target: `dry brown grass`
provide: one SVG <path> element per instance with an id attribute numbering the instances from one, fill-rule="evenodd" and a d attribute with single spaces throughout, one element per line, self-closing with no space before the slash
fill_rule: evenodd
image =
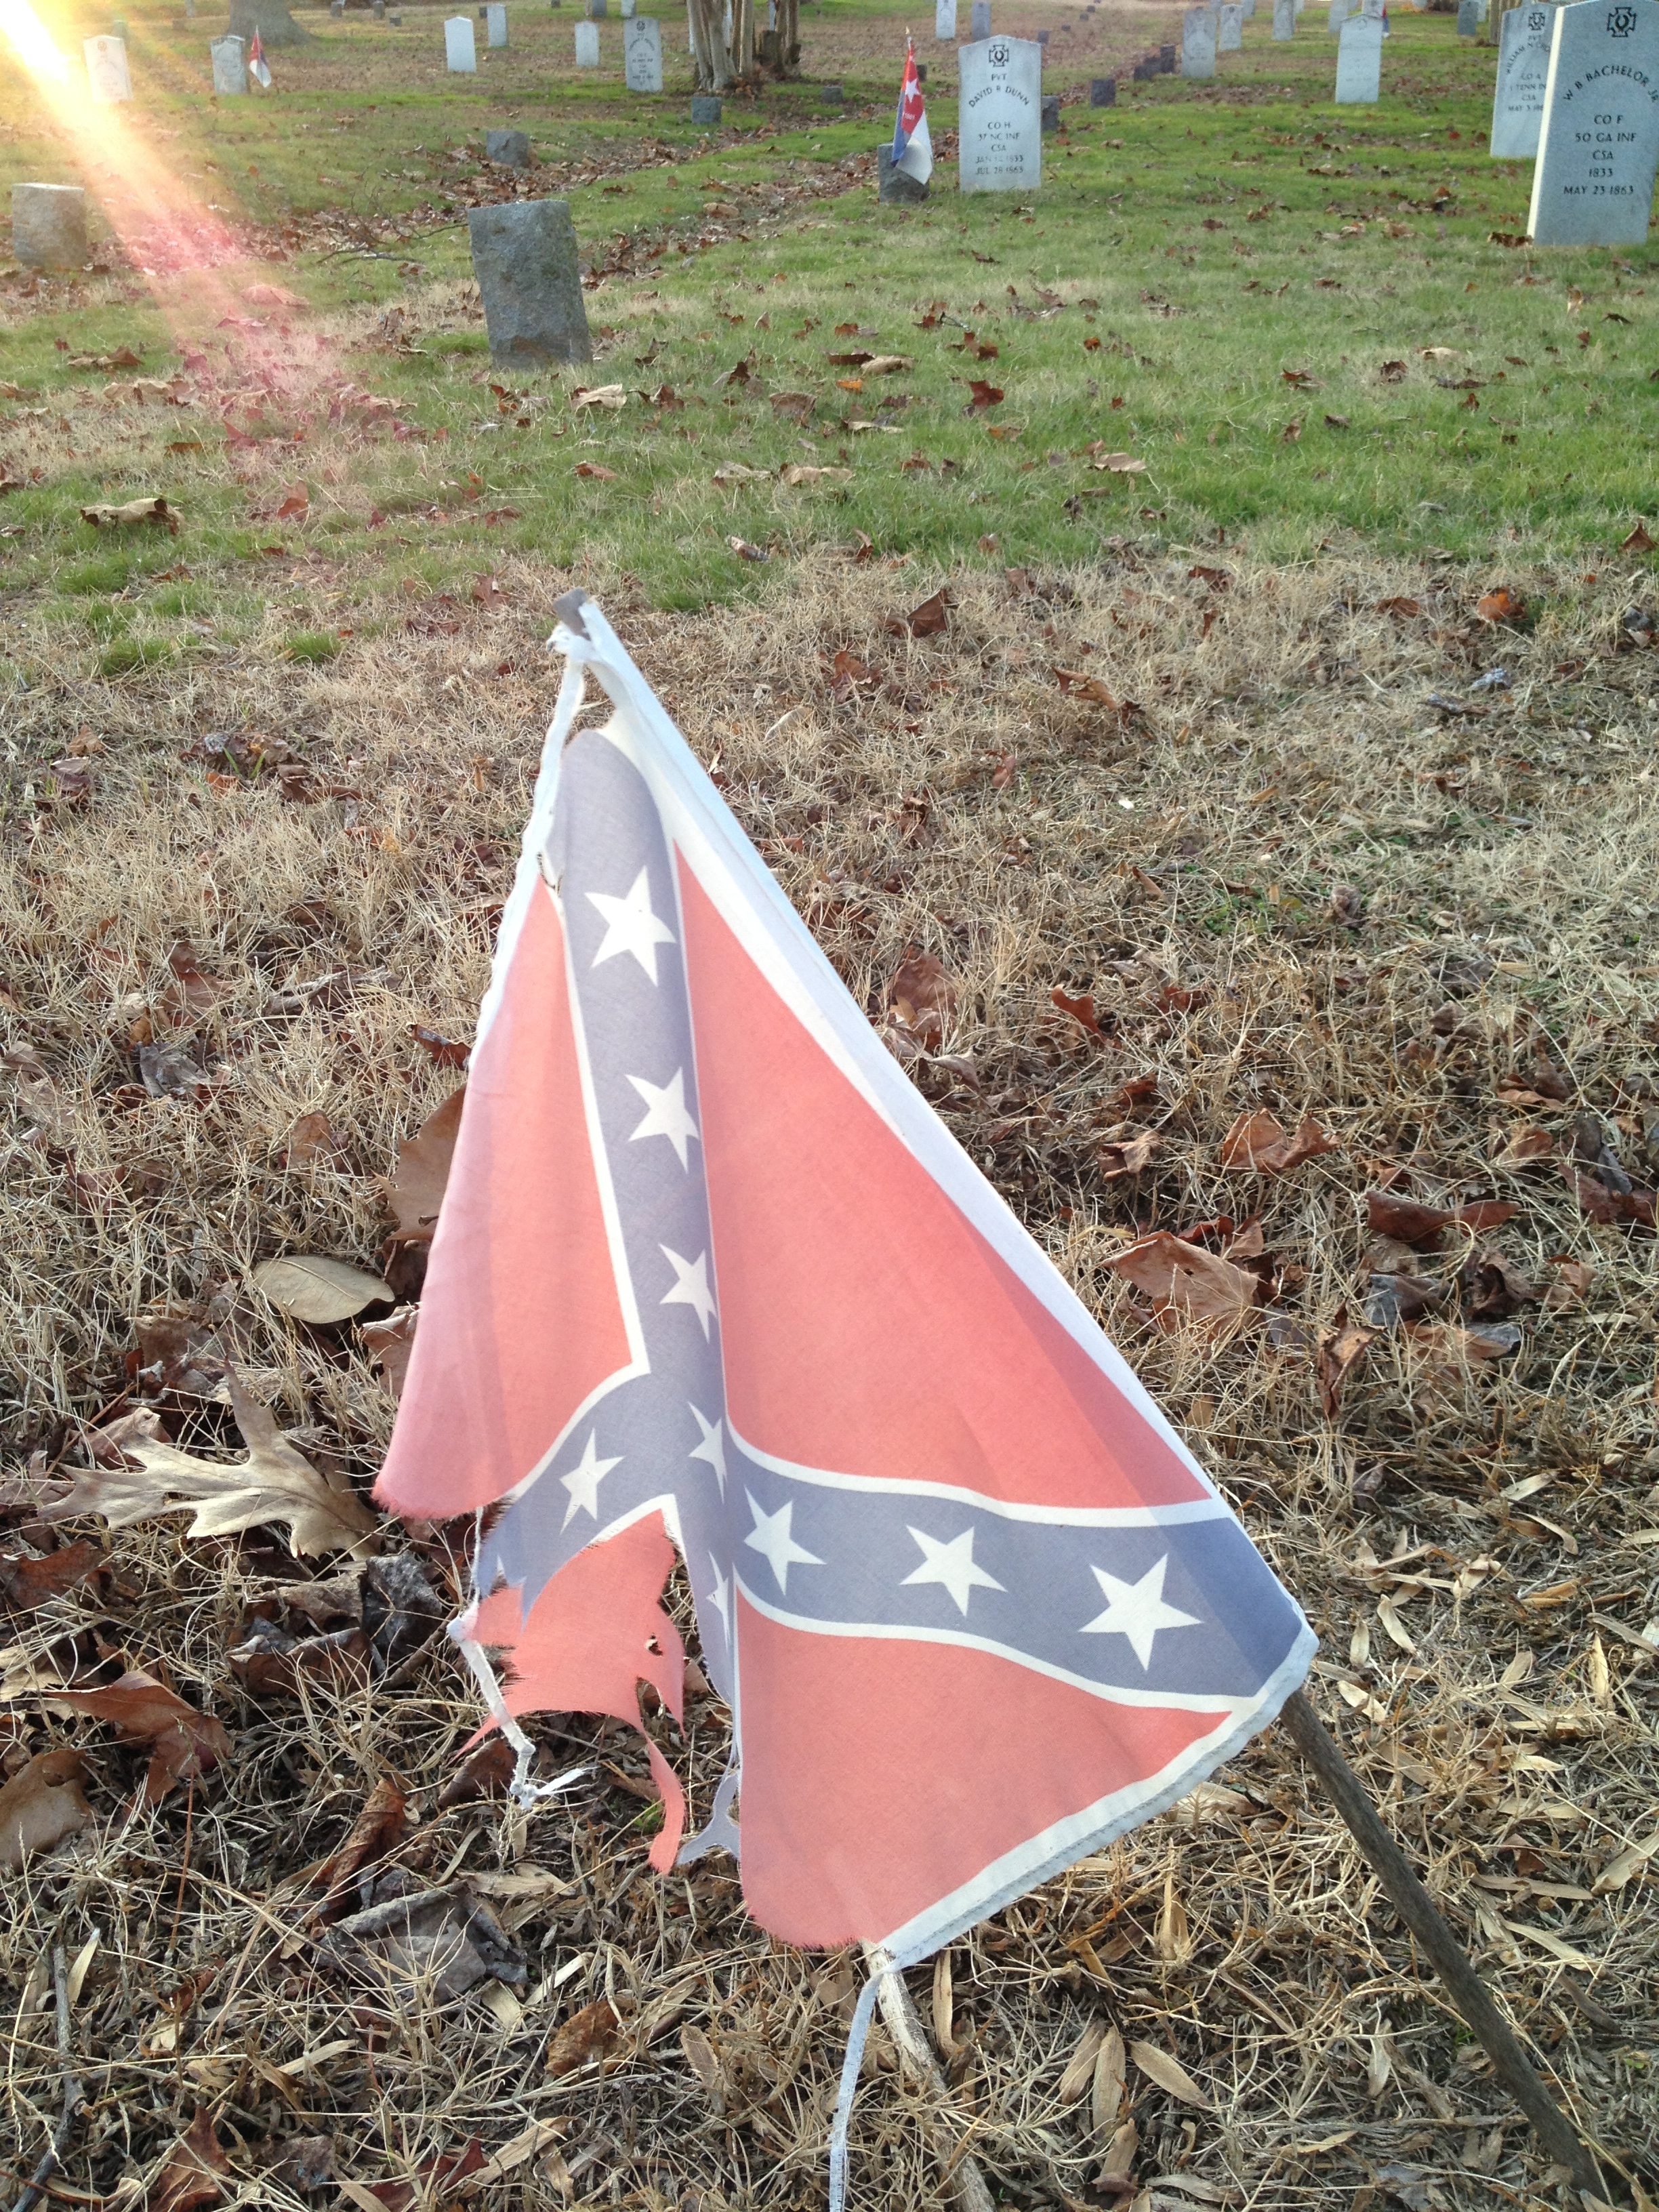
<path id="1" fill-rule="evenodd" d="M 1650 660 L 1612 653 L 1626 603 L 1610 574 L 1592 589 L 1513 574 L 1544 611 L 1525 635 L 1472 618 L 1491 579 L 1333 552 L 1298 571 L 1193 555 L 1231 574 L 1226 589 L 1129 550 L 1097 570 L 1034 580 L 962 578 L 948 633 L 917 643 L 884 628 L 940 583 L 915 567 L 804 562 L 761 609 L 654 614 L 621 579 L 590 577 L 612 617 L 856 994 L 875 1012 L 907 948 L 936 954 L 957 986 L 958 1066 L 917 1066 L 947 1118 L 1126 1347 L 1296 1589 L 1324 1639 L 1316 1694 L 1541 2063 L 1595 2136 L 1659 2186 L 1652 2159 L 1656 1914 L 1641 1875 L 1604 1895 L 1595 1876 L 1655 1821 L 1652 1662 L 1630 1642 L 1655 1612 L 1651 1236 L 1595 1225 L 1550 1163 L 1507 1168 L 1496 1157 L 1516 1127 L 1542 1127 L 1569 1151 L 1595 1121 L 1638 1185 L 1654 1182 Z M 450 1084 L 409 1027 L 466 1036 L 554 684 L 534 670 L 553 599 L 570 580 L 506 568 L 510 611 L 469 613 L 460 631 L 353 646 L 323 671 L 252 655 L 177 678 L 106 688 L 67 682 L 12 698 L 12 830 L 1 890 L 8 1042 L 21 1062 L 0 1255 L 9 1498 L 7 1550 L 54 1540 L 23 1499 L 79 1457 L 80 1424 L 119 1399 L 140 1315 L 211 1326 L 318 1456 L 366 1482 L 382 1452 L 392 1408 L 349 1330 L 296 1330 L 246 1286 L 250 1266 L 280 1249 L 374 1261 L 385 1220 L 375 1177 Z M 301 1571 L 264 1540 L 191 1545 L 175 1523 L 109 1542 L 111 1578 L 11 1623 L 19 1655 L 159 1667 L 220 1716 L 233 1757 L 154 1812 L 131 1811 L 137 1765 L 109 1730 L 45 1717 L 37 1695 L 9 1707 L 16 1747 L 82 1744 L 94 1826 L 7 1882 L 3 1969 L 14 2007 L 38 1957 L 102 1934 L 75 2019 L 88 2114 L 65 2177 L 67 2191 L 149 2183 L 196 2106 L 215 2114 L 243 2202 L 304 2203 L 262 2170 L 263 2146 L 331 2132 L 340 2172 L 368 2184 L 414 2174 L 476 2136 L 496 2150 L 536 2117 L 567 2123 L 560 2147 L 578 2202 L 657 2208 L 815 2204 L 852 1974 L 772 1946 L 744 1917 L 722 1861 L 659 1882 L 645 1867 L 641 1805 L 620 1790 L 585 1785 L 562 1810 L 438 1809 L 435 1797 L 475 1717 L 446 1649 L 401 1670 L 394 1687 L 311 1682 L 302 1700 L 246 1697 L 225 1656 L 252 1606 Z M 1131 2072 L 1139 2172 L 1172 2206 L 1182 2174 L 1256 2207 L 1535 2204 L 1554 2195 L 1516 2117 L 1306 1777 L 1274 1733 L 1195 1804 L 1084 1863 L 954 1947 L 953 2092 L 1007 2202 L 1090 2203 L 1104 2140 L 1056 2087 L 1095 2014 L 1164 2045 L 1209 2088 L 1213 2112 L 1193 2112 Z M 303 1878 L 391 1773 L 421 1814 L 399 1857 L 426 1880 L 547 1868 L 568 1887 L 501 1905 L 528 1959 L 532 2002 L 520 2020 L 327 1968 Z M 1350 1380 L 1334 1419 L 1321 1408 L 1310 1334 L 1358 1310 L 1370 1276 L 1363 1192 L 1514 1200 L 1494 1244 L 1545 1279 L 1564 1255 L 1595 1273 L 1581 1304 L 1523 1304 L 1514 1356 L 1465 1364 L 1456 1335 L 1383 1331 Z M 1220 1343 L 1148 1321 L 1103 1264 L 1140 1229 L 1257 1212 L 1278 1261 L 1277 1350 L 1268 1318 Z M 860 2205 L 941 2201 L 938 2169 L 878 2032 L 854 2126 L 854 2195 Z M 216 790 L 184 756 L 209 732 L 251 729 L 289 743 L 315 780 L 361 795 L 290 805 L 264 787 Z M 1224 1174 L 1221 1136 L 1245 1109 L 1316 1114 L 1342 1148 L 1280 1179 Z M 24 2171 L 52 2125 L 59 2095 L 49 2010 L 20 2015 L 7 2056 L 13 2168 Z M 549 2030 L 608 1992 L 626 2017 L 611 2068 L 549 2081 Z M 137 1084 L 135 1037 L 196 1035 L 213 1079 L 200 1103 L 147 1098 Z M 723 1753 L 721 1713 L 696 1701 L 690 1743 L 653 1723 L 704 1805 Z M 47 800 L 47 763 L 83 728 L 104 741 L 84 807 Z M 338 1165 L 283 1164 L 299 1115 L 322 1112 L 343 1140 Z M 204 1009 L 180 1008 L 168 949 L 186 937 L 223 991 Z M 486 2186 L 484 2202 L 559 2202 L 559 2176 L 534 2160 Z M 1504 1105 L 1498 1086 L 1543 1060 L 1567 1075 L 1559 1104 Z M 1152 1127 L 1162 1145 L 1139 1181 L 1105 1181 L 1103 1146 Z M 216 1407 L 160 1401 L 170 1431 L 207 1449 L 233 1443 Z M 277 1016 L 270 1000 L 343 968 L 359 978 L 335 1004 Z M 1446 720 L 1431 691 L 1467 698 L 1478 670 L 1501 663 L 1512 687 Z M 1138 716 L 1061 695 L 1055 666 L 1093 675 Z M 845 648 L 879 673 L 837 702 L 823 657 Z M 713 2100 L 677 2035 L 700 2029 L 720 2069 Z M 1101 1036 L 1057 1009 L 1054 988 L 1094 998 Z M 592 1731 L 550 1722 L 550 1756 L 568 1764 Z M 453 1531 L 416 1531 L 439 1578 Z M 1453 1284 L 1467 1238 L 1421 1263 Z M 1337 919 L 1334 892 L 1358 892 L 1358 927 Z M 183 1990 L 175 2049 L 155 2032 Z"/>

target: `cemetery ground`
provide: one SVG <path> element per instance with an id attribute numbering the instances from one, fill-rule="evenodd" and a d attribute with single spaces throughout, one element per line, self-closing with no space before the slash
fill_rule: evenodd
<path id="1" fill-rule="evenodd" d="M 120 196 L 151 156 L 202 199 L 188 250 L 133 216 L 155 272 L 3 278 L 6 2157 L 14 2196 L 64 2106 L 50 1953 L 76 1961 L 70 2040 L 84 2094 L 52 2201 L 813 2206 L 858 1962 L 770 1944 L 721 1858 L 660 1881 L 644 1864 L 656 1816 L 636 1740 L 580 1717 L 538 1724 L 549 1765 L 599 1771 L 559 1806 L 519 1820 L 491 1784 L 457 1785 L 476 1703 L 441 1628 L 465 1581 L 464 1526 L 382 1525 L 367 1504 L 444 1159 L 441 1132 L 400 1149 L 453 1092 L 556 686 L 542 641 L 573 582 L 593 591 L 872 1018 L 1192 1439 L 1322 1638 L 1311 1692 L 1563 2098 L 1607 2153 L 1610 2201 L 1653 2194 L 1657 1440 L 1651 250 L 1529 253 L 1526 170 L 1483 144 L 1493 61 L 1450 18 L 1396 19 L 1374 111 L 1328 105 L 1335 48 L 1310 10 L 1288 48 L 1259 14 L 1214 87 L 1124 82 L 1114 112 L 1064 108 L 1026 200 L 957 199 L 947 159 L 917 210 L 878 208 L 869 155 L 890 125 L 902 19 L 848 4 L 806 9 L 806 82 L 732 100 L 707 137 L 690 131 L 678 19 L 665 24 L 671 96 L 624 95 L 617 31 L 597 83 L 577 83 L 568 16 L 514 11 L 507 56 L 456 90 L 441 55 L 441 12 L 361 17 L 272 57 L 279 92 L 210 106 L 204 90 L 215 20 L 132 16 L 132 115 L 100 119 L 94 191 Z M 1454 2208 L 1561 2201 L 1516 2114 L 1276 1730 L 1174 1812 L 976 1929 L 910 1979 L 945 2061 L 957 2124 L 1002 2202 L 1019 2206 Z M 486 125 L 528 131 L 544 163 L 526 181 L 569 198 L 597 358 L 590 368 L 491 368 L 465 258 L 465 206 L 514 187 L 477 161 Z M 275 1460 L 255 1413 L 249 1480 L 211 1534 L 192 1538 L 165 1484 L 133 1471 L 127 1525 L 53 1518 L 100 1480 L 96 1431 L 234 1464 L 230 1376 L 270 1409 L 315 1475 Z M 854 2202 L 901 2208 L 944 2201 L 924 2100 L 878 2027 L 853 2128 Z M 1175 33 L 1166 12 L 1116 12 L 1073 46 L 1055 24 L 1047 81 L 1067 92 Z M 654 1708 L 647 1723 L 706 1810 L 726 1717 L 694 1680 L 684 1731 Z M 75 149 L 5 77 L 6 178 L 78 174 Z M 337 1931 L 399 1875 L 433 1898 L 413 1964 L 368 1924 Z M 254 1270 L 271 1257 L 319 1255 L 374 1278 L 334 1303 Z M 954 57 L 929 41 L 933 130 L 953 125 Z M 1202 1268 L 1200 1310 L 1174 1305 L 1168 1231 Z M 291 1556 L 283 1506 L 358 1551 Z M 81 512 L 166 501 L 167 519 L 94 528 Z M 823 52 L 850 94 L 850 115 L 816 105 Z"/>

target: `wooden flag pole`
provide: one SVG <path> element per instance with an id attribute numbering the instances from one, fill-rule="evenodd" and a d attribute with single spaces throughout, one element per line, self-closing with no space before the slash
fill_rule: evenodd
<path id="1" fill-rule="evenodd" d="M 1518 2039 L 1498 2009 L 1469 1958 L 1379 1816 L 1368 1794 L 1304 1693 L 1298 1689 L 1285 1701 L 1280 1716 L 1295 1744 L 1317 1774 L 1387 1893 L 1433 1966 L 1463 2018 L 1486 2052 L 1498 2078 L 1521 2107 L 1546 2149 L 1571 2175 L 1575 2187 L 1600 2197 L 1603 2185 L 1593 2155 L 1528 2061 Z"/>

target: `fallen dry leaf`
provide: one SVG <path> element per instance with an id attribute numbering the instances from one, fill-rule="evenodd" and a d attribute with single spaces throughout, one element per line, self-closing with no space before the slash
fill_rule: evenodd
<path id="1" fill-rule="evenodd" d="M 1349 1320 L 1346 1306 L 1339 1309 L 1331 1328 L 1320 1333 L 1316 1357 L 1316 1368 L 1322 1411 L 1327 1419 L 1334 1419 L 1345 1389 L 1377 1332 Z"/>
<path id="2" fill-rule="evenodd" d="M 1621 1889 L 1632 1880 L 1644 1872 L 1656 1853 L 1659 1853 L 1659 1831 L 1643 1842 L 1628 1847 L 1613 1857 L 1591 1883 L 1591 1888 L 1595 1894 L 1608 1894 Z"/>
<path id="3" fill-rule="evenodd" d="M 1149 2080 L 1181 2100 L 1200 2110 L 1211 2110 L 1212 2100 L 1173 2056 L 1147 2042 L 1137 2040 L 1128 2045 L 1128 2056 Z"/>
<path id="4" fill-rule="evenodd" d="M 944 632 L 948 628 L 948 609 L 951 602 L 948 589 L 941 589 L 912 610 L 905 619 L 912 637 L 922 637 Z"/>
<path id="5" fill-rule="evenodd" d="M 1094 2075 L 1096 2059 L 1105 2037 L 1107 2023 L 1097 2015 L 1089 2021 L 1058 2085 L 1056 2094 L 1061 2104 L 1071 2105 L 1079 2102 L 1089 2089 Z"/>
<path id="6" fill-rule="evenodd" d="M 17 1611 L 30 1610 L 67 1591 L 103 1564 L 103 1554 L 95 1545 L 83 1539 L 40 1558 L 0 1554 L 0 1601 Z"/>
<path id="7" fill-rule="evenodd" d="M 937 957 L 911 950 L 890 980 L 887 995 L 888 1010 L 927 1049 L 938 1048 L 956 1006 L 956 987 Z"/>
<path id="8" fill-rule="evenodd" d="M 595 406 L 614 410 L 622 409 L 627 402 L 628 392 L 622 384 L 612 384 L 602 387 L 590 388 L 577 386 L 571 392 L 570 404 L 574 412 Z"/>
<path id="9" fill-rule="evenodd" d="M 1479 1233 L 1498 1227 L 1514 1215 L 1517 1208 L 1508 1201 L 1482 1200 L 1449 1209 L 1437 1208 L 1395 1198 L 1384 1192 L 1372 1191 L 1366 1194 L 1368 1225 L 1372 1231 L 1420 1249 L 1434 1244 L 1445 1229 L 1456 1224 Z"/>
<path id="10" fill-rule="evenodd" d="M 79 1784 L 86 1769 L 79 1752 L 63 1748 L 36 1754 L 0 1789 L 0 1871 L 17 1873 L 30 1857 L 81 1830 L 93 1819 L 93 1812 Z"/>
<path id="11" fill-rule="evenodd" d="M 347 1157 L 349 1148 L 342 1136 L 335 1131 L 327 1115 L 317 1110 L 299 1115 L 291 1127 L 282 1158 L 283 1166 L 291 1170 L 327 1160 L 339 1160 Z"/>
<path id="12" fill-rule="evenodd" d="M 349 1899 L 350 1887 L 366 1868 L 385 1858 L 402 1841 L 405 1828 L 406 1799 L 401 1788 L 392 1778 L 384 1775 L 374 1785 L 338 1850 L 318 1866 L 313 1875 L 313 1885 L 326 1892 L 313 1917 L 319 1923 L 337 1917 Z"/>
<path id="13" fill-rule="evenodd" d="M 194 1707 L 144 1671 L 133 1668 L 104 1688 L 82 1691 L 52 1689 L 46 1698 L 52 1710 L 82 1714 L 114 1726 L 122 1742 L 149 1746 L 151 1754 L 143 1787 L 144 1801 L 155 1804 L 181 1780 L 202 1776 L 229 1754 L 233 1741 L 222 1723 Z"/>
<path id="14" fill-rule="evenodd" d="M 1656 542 L 1640 521 L 1620 543 L 1620 550 L 1629 552 L 1644 554 L 1655 550 Z"/>
<path id="15" fill-rule="evenodd" d="M 1091 2122 L 1097 2137 L 1109 2137 L 1117 2128 L 1126 2081 L 1126 2051 L 1121 2033 L 1114 2024 L 1107 2029 L 1096 2057 L 1091 2084 Z"/>
<path id="16" fill-rule="evenodd" d="M 278 1310 L 310 1325 L 325 1325 L 351 1318 L 373 1303 L 396 1304 L 395 1293 L 385 1280 L 343 1261 L 316 1255 L 293 1255 L 267 1260 L 253 1268 L 249 1280 Z"/>
<path id="17" fill-rule="evenodd" d="M 969 404 L 967 412 L 982 411 L 1003 404 L 1006 395 L 1004 389 L 995 386 L 984 380 L 967 380 L 970 396 Z"/>
<path id="18" fill-rule="evenodd" d="M 124 528 L 154 523 L 167 528 L 171 534 L 177 535 L 181 524 L 178 510 L 171 507 L 164 495 L 141 497 L 119 504 L 95 504 L 80 508 L 82 520 L 95 528 Z"/>
<path id="19" fill-rule="evenodd" d="M 1476 612 L 1480 619 L 1492 624 L 1513 624 L 1523 620 L 1526 611 L 1525 604 L 1520 598 L 1505 588 L 1498 588 L 1482 595 L 1477 603 Z"/>
<path id="20" fill-rule="evenodd" d="M 1340 1149 L 1338 1141 L 1323 1132 L 1312 1116 L 1304 1116 L 1293 1135 L 1287 1133 L 1272 1113 L 1264 1109 L 1240 1115 L 1223 1140 L 1221 1164 L 1224 1170 L 1241 1169 L 1281 1175 L 1312 1158 Z"/>
<path id="21" fill-rule="evenodd" d="M 1093 460 L 1090 465 L 1094 470 L 1127 474 L 1145 472 L 1150 465 L 1144 459 L 1125 453 L 1113 453 Z"/>
<path id="22" fill-rule="evenodd" d="M 124 1458 L 139 1462 L 137 1470 L 125 1464 L 78 1471 L 72 1492 L 47 1514 L 54 1521 L 97 1512 L 113 1527 L 131 1526 L 155 1516 L 190 1508 L 194 1513 L 187 1534 L 198 1537 L 234 1534 L 263 1525 L 287 1527 L 293 1553 L 308 1556 L 356 1547 L 378 1528 L 375 1517 L 349 1488 L 334 1489 L 283 1437 L 270 1411 L 248 1396 L 233 1370 L 226 1370 L 228 1396 L 249 1456 L 238 1462 L 214 1462 L 197 1457 L 167 1442 L 128 1433 L 120 1440 Z"/>
<path id="23" fill-rule="evenodd" d="M 302 296 L 268 282 L 258 282 L 243 288 L 241 297 L 252 306 L 298 310 L 307 308 L 309 304 Z"/>
<path id="24" fill-rule="evenodd" d="M 1224 1326 L 1240 1323 L 1257 1303 L 1258 1279 L 1225 1260 L 1164 1231 L 1144 1238 L 1104 1264 L 1152 1299 L 1156 1314 Z"/>
<path id="25" fill-rule="evenodd" d="M 1099 1154 L 1103 1180 L 1109 1182 L 1139 1175 L 1152 1162 L 1162 1146 L 1162 1139 L 1157 1132 L 1139 1131 L 1121 1139 L 1102 1144 Z"/>
<path id="26" fill-rule="evenodd" d="M 189 2129 L 178 2139 L 146 2201 L 146 2212 L 194 2212 L 194 2208 L 220 2202 L 235 2185 L 230 2165 L 217 2140 L 210 2108 L 198 2106 Z"/>
<path id="27" fill-rule="evenodd" d="M 308 490 L 305 484 L 300 483 L 288 491 L 282 501 L 274 511 L 273 520 L 302 519 L 307 514 L 309 503 Z"/>
<path id="28" fill-rule="evenodd" d="M 362 1324 L 360 1336 L 372 1362 L 379 1370 L 386 1387 L 394 1399 L 400 1397 L 412 1352 L 418 1319 L 418 1304 L 400 1305 L 383 1322 Z"/>
<path id="29" fill-rule="evenodd" d="M 584 460 L 575 465 L 573 473 L 579 478 L 607 482 L 617 481 L 617 472 L 599 465 Z"/>
<path id="30" fill-rule="evenodd" d="M 781 482 L 787 487 L 797 488 L 831 482 L 851 482 L 854 472 L 849 468 L 797 464 L 786 466 L 781 473 Z"/>
<path id="31" fill-rule="evenodd" d="M 396 1239 L 402 1243 L 429 1243 L 434 1235 L 458 1137 L 465 1093 L 463 1086 L 434 1110 L 414 1137 L 399 1141 L 397 1169 L 384 1186 L 385 1195 L 394 1213 Z"/>
<path id="32" fill-rule="evenodd" d="M 600 1998 L 578 2011 L 553 2033 L 547 2045 L 546 2072 L 554 2078 L 570 2074 L 595 2059 L 603 2058 L 615 2043 L 621 2027 L 617 2014 L 607 1999 Z"/>
<path id="33" fill-rule="evenodd" d="M 1076 1021 L 1091 1035 L 1101 1037 L 1105 1034 L 1098 1019 L 1095 1000 L 1091 994 L 1069 994 L 1059 986 L 1050 991 L 1050 1002 L 1060 1011 Z"/>

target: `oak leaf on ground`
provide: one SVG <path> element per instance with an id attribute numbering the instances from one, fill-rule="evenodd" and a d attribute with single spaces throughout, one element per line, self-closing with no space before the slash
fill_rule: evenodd
<path id="1" fill-rule="evenodd" d="M 15 1873 L 33 1856 L 83 1828 L 94 1816 L 80 1785 L 85 1765 L 78 1751 L 64 1748 L 36 1754 L 0 1789 L 0 1871 Z"/>
<path id="2" fill-rule="evenodd" d="M 1224 1170 L 1240 1169 L 1279 1175 L 1322 1154 L 1340 1149 L 1339 1142 L 1322 1130 L 1312 1115 L 1304 1115 L 1294 1133 L 1287 1133 L 1272 1113 L 1264 1109 L 1240 1114 L 1223 1140 L 1221 1164 Z"/>
<path id="3" fill-rule="evenodd" d="M 194 2212 L 196 2208 L 222 2201 L 228 2193 L 226 2184 L 234 2185 L 231 2167 L 217 2140 L 209 2107 L 198 2107 L 189 2128 L 177 2141 L 161 2174 L 146 2199 L 146 2212 Z"/>
<path id="4" fill-rule="evenodd" d="M 1258 1279 L 1217 1255 L 1187 1243 L 1168 1231 L 1159 1231 L 1143 1238 L 1105 1264 L 1152 1299 L 1156 1315 L 1225 1325 L 1239 1323 L 1257 1304 Z"/>
<path id="5" fill-rule="evenodd" d="M 204 1774 L 229 1754 L 233 1741 L 221 1721 L 200 1711 L 142 1669 L 131 1669 L 113 1683 L 95 1690 L 51 1690 L 47 1702 L 58 1711 L 82 1714 L 115 1727 L 122 1742 L 149 1746 L 151 1756 L 143 1790 L 146 1803 L 157 1803 L 179 1781 Z"/>

